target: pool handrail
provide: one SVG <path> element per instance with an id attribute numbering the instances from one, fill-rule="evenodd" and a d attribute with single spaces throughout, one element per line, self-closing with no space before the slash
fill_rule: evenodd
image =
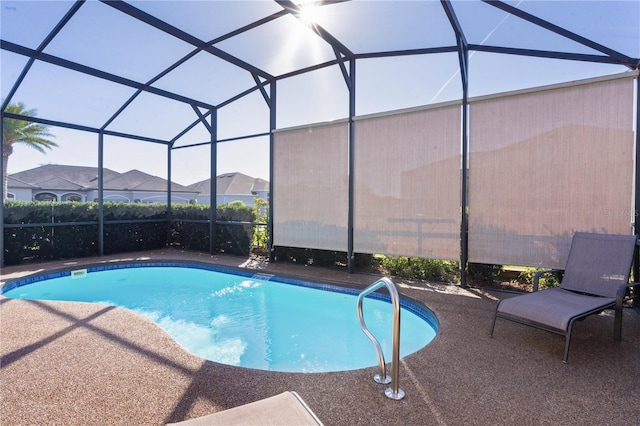
<path id="1" fill-rule="evenodd" d="M 387 384 L 391 381 L 391 386 L 385 390 L 385 394 L 389 399 L 399 400 L 404 398 L 405 394 L 403 390 L 399 388 L 399 363 L 400 341 L 400 303 L 399 294 L 394 284 L 389 278 L 383 277 L 375 282 L 365 289 L 358 295 L 357 304 L 357 308 L 360 325 L 362 330 L 369 339 L 373 343 L 377 353 L 380 369 L 380 373 L 374 376 L 374 380 L 378 383 Z M 391 297 L 391 301 L 393 306 L 393 340 L 392 367 L 391 378 L 386 373 L 386 366 L 383 352 L 381 346 L 378 341 L 368 329 L 364 320 L 363 311 L 363 300 L 365 296 L 379 289 L 383 286 L 387 288 Z"/>

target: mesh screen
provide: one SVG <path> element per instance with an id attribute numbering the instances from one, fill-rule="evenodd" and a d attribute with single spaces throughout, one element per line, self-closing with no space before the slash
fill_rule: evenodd
<path id="1" fill-rule="evenodd" d="M 634 213 L 632 205 L 633 159 L 633 80 L 629 78 L 605 81 L 487 99 L 472 103 L 470 117 L 469 241 L 469 262 L 549 267 L 563 267 L 570 247 L 571 238 L 576 231 L 629 234 Z"/>
<path id="2" fill-rule="evenodd" d="M 300 247 L 326 250 L 347 251 L 348 199 L 348 123 L 342 123 L 294 129 L 275 133 L 274 146 L 274 172 L 273 215 L 274 221 L 273 236 L 274 244 L 278 246 Z"/>
<path id="3" fill-rule="evenodd" d="M 358 120 L 355 124 L 355 176 L 354 251 L 364 253 L 377 253 L 447 259 L 459 259 L 460 247 L 460 169 L 461 107 L 457 104 Z"/>

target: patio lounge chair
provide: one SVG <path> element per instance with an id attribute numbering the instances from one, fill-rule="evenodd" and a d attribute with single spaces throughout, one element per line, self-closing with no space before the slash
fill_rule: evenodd
<path id="1" fill-rule="evenodd" d="M 205 416 L 176 423 L 172 423 L 169 425 L 194 426 L 232 425 L 237 426 L 243 425 L 252 426 L 262 425 L 293 426 L 322 426 L 321 422 L 296 392 L 289 391 L 257 401 Z"/>
<path id="2" fill-rule="evenodd" d="M 632 235 L 591 234 L 578 232 L 574 236 L 561 283 L 559 287 L 538 291 L 538 283 L 541 273 L 554 271 L 543 271 L 535 275 L 533 292 L 502 300 L 497 305 L 489 333 L 492 337 L 497 318 L 502 318 L 565 336 L 565 346 L 563 362 L 567 362 L 572 327 L 575 321 L 611 308 L 615 308 L 614 333 L 614 340 L 621 341 L 621 335 L 623 302 L 630 287 L 628 281 L 637 238 Z"/>

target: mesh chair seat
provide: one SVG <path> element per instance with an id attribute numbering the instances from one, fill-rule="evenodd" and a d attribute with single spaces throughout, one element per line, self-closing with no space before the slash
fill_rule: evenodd
<path id="1" fill-rule="evenodd" d="M 502 317 L 508 316 L 525 319 L 544 326 L 561 331 L 566 331 L 572 319 L 585 316 L 585 313 L 598 312 L 615 305 L 616 298 L 587 296 L 558 288 L 552 288 L 546 290 L 506 299 L 501 302 L 499 312 Z"/>
<path id="2" fill-rule="evenodd" d="M 567 362 L 572 327 L 576 320 L 597 313 L 608 308 L 615 308 L 614 331 L 614 340 L 621 340 L 622 308 L 625 293 L 629 285 L 629 276 L 637 239 L 632 235 L 595 234 L 579 232 L 574 235 L 560 287 L 538 291 L 502 300 L 497 304 L 489 335 L 493 335 L 496 319 L 501 318 L 560 334 L 565 335 L 565 348 L 563 362 Z M 537 290 L 537 282 L 533 288 Z"/>

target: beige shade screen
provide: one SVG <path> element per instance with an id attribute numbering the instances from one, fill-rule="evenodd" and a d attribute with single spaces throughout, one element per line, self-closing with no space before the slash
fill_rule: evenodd
<path id="1" fill-rule="evenodd" d="M 354 225 L 354 251 L 362 253 L 375 253 L 458 260 L 460 253 L 460 181 L 461 105 L 455 104 L 414 111 L 357 120 L 355 124 L 355 188 Z"/>
<path id="2" fill-rule="evenodd" d="M 469 262 L 563 268 L 573 235 L 576 231 L 629 234 L 634 214 L 632 206 L 633 158 L 633 81 L 630 77 L 499 97 L 472 102 L 470 112 L 469 211 Z"/>
<path id="3" fill-rule="evenodd" d="M 273 238 L 274 244 L 279 246 L 298 247 L 326 250 L 347 251 L 348 199 L 348 123 L 341 123 L 308 127 L 276 132 L 274 136 L 274 147 Z"/>

